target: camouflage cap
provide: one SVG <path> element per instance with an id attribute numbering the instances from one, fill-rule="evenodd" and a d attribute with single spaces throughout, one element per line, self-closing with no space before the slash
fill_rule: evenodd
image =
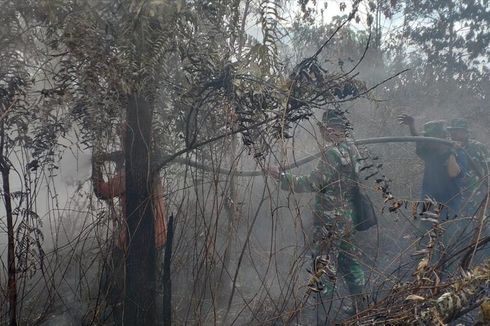
<path id="1" fill-rule="evenodd" d="M 451 120 L 450 126 L 446 129 L 451 130 L 458 130 L 456 129 L 463 130 L 468 130 L 468 122 L 464 119 L 460 118 L 456 118 L 456 119 Z"/>
<path id="2" fill-rule="evenodd" d="M 333 125 L 344 126 L 345 128 L 346 124 L 345 117 L 343 112 L 339 110 L 328 110 L 323 113 L 322 118 L 322 123 L 328 125 Z"/>
<path id="3" fill-rule="evenodd" d="M 446 121 L 442 120 L 438 120 L 436 121 L 430 121 L 424 124 L 423 128 L 424 128 L 423 136 L 429 137 L 446 138 L 447 136 Z"/>

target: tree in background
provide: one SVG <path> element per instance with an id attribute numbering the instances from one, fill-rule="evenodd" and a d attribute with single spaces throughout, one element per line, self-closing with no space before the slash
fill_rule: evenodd
<path id="1" fill-rule="evenodd" d="M 486 99 L 488 87 L 485 82 L 489 76 L 488 64 L 490 56 L 489 48 L 490 40 L 490 32 L 489 28 L 490 14 L 487 1 L 391 1 L 395 4 L 389 15 L 401 14 L 402 23 L 400 27 L 390 32 L 393 36 L 383 35 L 390 41 L 385 44 L 388 61 L 392 67 L 411 66 L 412 70 L 400 81 L 400 87 L 396 87 L 402 96 L 406 98 L 424 98 L 426 103 L 415 103 L 416 106 L 429 106 L 433 105 L 444 107 L 453 112 L 460 108 L 465 108 L 464 113 L 465 117 L 478 120 L 486 109 Z M 390 22 L 390 17 L 386 18 L 386 25 Z"/>

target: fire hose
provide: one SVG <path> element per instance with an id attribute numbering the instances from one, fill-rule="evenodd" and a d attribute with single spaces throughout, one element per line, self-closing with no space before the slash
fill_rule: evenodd
<path id="1" fill-rule="evenodd" d="M 397 137 L 381 137 L 352 140 L 348 141 L 356 145 L 378 144 L 383 143 L 400 143 L 411 142 L 434 143 L 443 144 L 449 146 L 454 146 L 455 142 L 445 139 L 432 137 L 416 136 L 401 136 Z M 198 168 L 206 171 L 229 175 L 233 172 L 229 169 L 221 168 L 215 169 L 199 162 L 189 159 L 177 158 L 172 162 L 177 163 L 185 164 L 189 166 Z M 289 170 L 298 167 L 321 157 L 322 152 L 319 152 L 305 157 L 290 164 L 281 167 L 281 170 Z M 254 170 L 250 171 L 233 171 L 234 176 L 247 177 L 251 177 L 263 175 L 265 171 L 259 170 Z M 467 155 L 470 166 L 477 174 L 481 178 L 483 177 L 481 172 L 476 163 Z"/>

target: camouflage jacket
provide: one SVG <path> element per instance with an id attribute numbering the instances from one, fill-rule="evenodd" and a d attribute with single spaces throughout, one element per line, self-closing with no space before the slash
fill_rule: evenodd
<path id="1" fill-rule="evenodd" d="M 488 153 L 486 147 L 481 143 L 475 140 L 471 139 L 463 146 L 463 149 L 466 153 L 471 159 L 474 164 L 479 171 L 481 175 L 485 176 L 487 173 Z M 471 190 L 475 190 L 475 188 L 478 188 L 478 184 L 480 180 L 480 178 L 476 172 L 473 167 L 469 169 L 467 177 L 467 184 Z"/>
<path id="2" fill-rule="evenodd" d="M 357 182 L 356 176 L 359 171 L 359 164 L 357 163 L 358 153 L 354 145 L 346 142 L 326 148 L 316 168 L 308 175 L 297 176 L 287 173 L 281 174 L 281 189 L 297 192 L 316 192 L 314 212 L 319 216 L 326 218 L 336 215 L 353 218 L 353 202 L 354 192 Z"/>

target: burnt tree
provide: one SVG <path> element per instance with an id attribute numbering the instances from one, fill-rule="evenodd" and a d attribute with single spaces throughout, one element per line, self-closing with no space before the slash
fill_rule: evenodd
<path id="1" fill-rule="evenodd" d="M 126 204 L 128 232 L 128 248 L 126 266 L 126 290 L 124 316 L 124 323 L 128 325 L 153 325 L 155 321 L 155 273 L 154 216 L 151 199 L 151 193 L 152 177 L 150 169 L 150 153 L 152 116 L 153 112 L 151 103 L 142 94 L 132 94 L 128 96 L 127 115 L 127 129 L 125 138 L 126 148 L 125 156 L 126 166 L 126 192 L 127 200 Z"/>

